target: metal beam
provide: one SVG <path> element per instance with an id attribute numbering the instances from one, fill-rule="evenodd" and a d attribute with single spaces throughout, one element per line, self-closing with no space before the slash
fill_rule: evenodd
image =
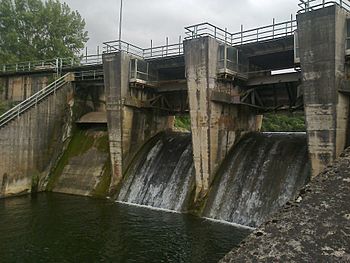
<path id="1" fill-rule="evenodd" d="M 246 86 L 250 87 L 251 86 L 268 85 L 273 84 L 284 83 L 297 82 L 301 80 L 301 73 L 299 72 L 295 72 L 293 73 L 289 73 L 281 74 L 266 76 L 252 78 L 247 81 Z"/>

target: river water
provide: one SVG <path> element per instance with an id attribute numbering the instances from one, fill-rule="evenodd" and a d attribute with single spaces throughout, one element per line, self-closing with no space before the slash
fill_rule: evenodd
<path id="1" fill-rule="evenodd" d="M 160 211 L 102 200 L 58 194 L 43 193 L 34 197 L 26 196 L 0 200 L 0 262 L 143 262 L 147 263 L 158 262 L 216 262 L 248 235 L 250 230 L 237 228 L 231 225 L 213 222 L 205 219 L 183 214 Z"/>

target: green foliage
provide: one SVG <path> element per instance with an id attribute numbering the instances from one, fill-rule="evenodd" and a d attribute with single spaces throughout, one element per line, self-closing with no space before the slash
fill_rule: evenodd
<path id="1" fill-rule="evenodd" d="M 262 131 L 269 132 L 279 132 L 277 131 L 285 132 L 289 132 L 304 131 L 306 130 L 305 125 L 304 113 L 294 113 L 284 114 L 268 113 L 264 115 L 263 120 L 262 127 Z"/>
<path id="2" fill-rule="evenodd" d="M 88 39 L 85 29 L 85 21 L 77 11 L 72 11 L 66 3 L 61 3 L 57 0 L 48 0 L 44 2 L 40 0 L 0 0 L 0 64 L 12 63 L 14 62 L 50 59 L 57 57 L 71 57 L 76 56 L 83 47 Z"/>
<path id="3" fill-rule="evenodd" d="M 191 121 L 189 116 L 176 116 L 175 119 L 174 127 L 178 129 L 183 129 L 189 131 L 191 130 Z"/>

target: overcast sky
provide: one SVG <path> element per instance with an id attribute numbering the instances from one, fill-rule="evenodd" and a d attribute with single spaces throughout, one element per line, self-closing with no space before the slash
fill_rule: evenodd
<path id="1" fill-rule="evenodd" d="M 240 25 L 243 24 L 245 29 L 253 28 L 265 25 L 272 24 L 272 19 L 276 17 L 276 22 L 282 22 L 290 19 L 291 14 L 295 15 L 297 10 L 298 0 L 123 0 L 123 24 L 122 39 L 126 41 L 145 48 L 150 46 L 150 40 L 153 40 L 154 46 L 165 44 L 166 37 L 169 37 L 169 42 L 174 43 L 178 41 L 179 35 L 184 35 L 184 27 L 190 25 L 207 21 L 219 27 L 223 28 L 227 27 L 229 32 L 236 32 L 240 30 Z M 66 2 L 73 10 L 77 10 L 86 21 L 89 38 L 88 46 L 91 53 L 96 49 L 97 45 L 101 45 L 105 41 L 114 40 L 118 38 L 119 12 L 120 0 L 59 0 L 62 2 Z"/>

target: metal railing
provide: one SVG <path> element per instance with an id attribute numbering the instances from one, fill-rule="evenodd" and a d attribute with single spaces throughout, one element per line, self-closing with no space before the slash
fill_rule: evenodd
<path id="1" fill-rule="evenodd" d="M 208 23 L 203 23 L 185 27 L 186 33 L 186 39 L 190 39 L 208 36 L 212 37 L 216 39 L 221 42 L 231 46 L 236 46 L 251 43 L 264 41 L 271 40 L 290 35 L 293 35 L 295 30 L 297 29 L 297 24 L 295 19 L 291 16 L 290 20 L 284 22 L 276 23 L 274 18 L 272 23 L 273 24 L 257 28 L 246 30 L 245 31 L 241 25 L 241 31 L 234 33 L 229 33 L 226 28 L 225 30 Z"/>
<path id="2" fill-rule="evenodd" d="M 46 98 L 50 95 L 54 93 L 60 88 L 66 84 L 73 80 L 74 76 L 72 73 L 67 73 L 67 74 L 58 79 L 39 91 L 20 103 L 15 106 L 0 116 L 0 128 L 1 128 L 8 123 L 14 119 L 18 117 L 23 113 L 36 105 L 41 101 Z"/>
<path id="3" fill-rule="evenodd" d="M 143 55 L 144 59 L 148 59 L 159 58 L 175 56 L 182 55 L 183 53 L 183 43 L 175 43 L 177 44 L 172 44 L 161 46 L 153 47 L 144 49 L 143 52 L 144 52 Z"/>
<path id="4" fill-rule="evenodd" d="M 23 62 L 11 64 L 0 65 L 0 73 L 18 73 L 22 72 L 45 71 L 49 71 L 60 72 L 64 69 L 78 67 L 90 66 L 94 65 L 98 65 L 102 64 L 102 53 L 97 55 L 92 55 L 84 56 L 77 58 L 57 58 L 49 60 Z"/>
<path id="5" fill-rule="evenodd" d="M 51 60 L 31 61 L 16 63 L 10 64 L 0 65 L 0 73 L 25 72 L 43 70 L 55 70 L 58 68 L 59 64 L 59 59 L 51 59 Z"/>
<path id="6" fill-rule="evenodd" d="M 183 53 L 183 42 L 178 43 L 159 46 L 147 48 L 142 48 L 121 40 L 117 40 L 115 41 L 104 42 L 104 52 L 109 53 L 123 51 L 127 53 L 143 59 L 150 59 L 168 57 L 182 55 Z"/>
<path id="7" fill-rule="evenodd" d="M 218 69 L 219 73 L 227 73 L 244 75 L 246 76 L 248 72 L 249 68 L 249 63 L 248 59 L 243 53 L 243 52 L 234 47 L 229 46 L 225 45 L 221 45 L 219 48 L 218 65 Z"/>
<path id="8" fill-rule="evenodd" d="M 298 12 L 298 13 L 302 13 L 311 11 L 323 8 L 334 5 L 337 5 L 347 10 L 348 11 L 350 11 L 350 1 L 348 0 L 299 0 L 299 4 L 298 5 L 300 8 Z"/>
<path id="9" fill-rule="evenodd" d="M 146 81 L 156 81 L 157 79 L 157 71 L 153 69 L 147 61 L 138 59 L 139 58 L 132 58 L 130 62 L 130 80 L 133 81 L 141 80 Z"/>
<path id="10" fill-rule="evenodd" d="M 58 65 L 63 69 L 75 67 L 86 66 L 97 65 L 102 64 L 102 54 L 97 54 L 99 55 L 90 55 L 78 58 L 61 58 L 59 59 L 59 63 Z"/>
<path id="11" fill-rule="evenodd" d="M 86 71 L 80 71 L 74 72 L 75 80 L 76 81 L 81 81 L 98 80 L 103 80 L 104 78 L 104 71 L 102 70 L 88 70 Z"/>
<path id="12" fill-rule="evenodd" d="M 104 42 L 104 47 L 103 52 L 106 53 L 111 53 L 116 52 L 123 51 L 129 54 L 131 54 L 138 57 L 143 58 L 143 49 L 137 46 L 121 40 L 115 40 L 117 41 L 112 41 Z"/>

